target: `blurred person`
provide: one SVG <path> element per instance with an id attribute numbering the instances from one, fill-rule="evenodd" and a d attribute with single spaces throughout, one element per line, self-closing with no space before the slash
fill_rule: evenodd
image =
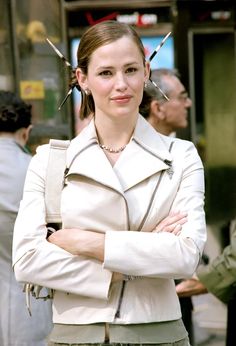
<path id="1" fill-rule="evenodd" d="M 12 268 L 12 242 L 14 225 L 23 192 L 23 188 L 27 169 L 31 159 L 31 156 L 25 147 L 32 127 L 31 122 L 31 106 L 27 104 L 13 93 L 8 91 L 0 91 L 0 294 L 0 346 L 42 346 L 46 345 L 45 339 L 50 330 L 51 309 L 47 302 L 34 301 L 32 305 L 33 315 L 31 318 L 26 310 L 25 295 L 23 292 L 23 286 L 16 281 Z"/>
<path id="2" fill-rule="evenodd" d="M 183 297 L 187 297 L 207 293 L 211 293 L 221 301 L 227 305 L 227 312 L 226 346 L 235 346 L 236 337 L 235 322 L 236 300 L 236 218 L 230 222 L 230 244 L 224 248 L 222 252 L 206 266 L 200 265 L 197 270 L 195 278 L 183 281 L 178 287 L 178 294 Z"/>
<path id="3" fill-rule="evenodd" d="M 160 68 L 151 71 L 151 78 L 161 90 L 157 89 L 150 81 L 144 90 L 144 94 L 142 102 L 140 106 L 140 112 L 155 129 L 160 133 L 169 136 L 175 136 L 176 131 L 181 128 L 186 128 L 188 125 L 188 109 L 191 107 L 192 103 L 184 86 L 181 81 L 177 70 L 164 68 Z M 180 297 L 180 302 L 183 321 L 188 332 L 191 345 L 195 345 L 194 334 L 194 330 L 192 314 L 193 309 L 193 305 L 191 297 Z M 169 100 L 167 100 L 165 96 L 167 96 Z M 175 283 L 180 283 L 180 280 Z"/>
<path id="4" fill-rule="evenodd" d="M 152 70 L 151 75 L 151 79 L 157 84 L 161 91 L 150 82 L 147 85 L 144 91 L 143 101 L 140 106 L 140 112 L 156 130 L 160 133 L 168 136 L 173 134 L 179 129 L 188 127 L 188 109 L 193 105 L 184 86 L 180 80 L 178 72 L 173 69 L 161 68 L 159 69 Z M 169 98 L 169 102 L 163 94 L 163 92 Z"/>
<path id="5" fill-rule="evenodd" d="M 28 282 L 54 289 L 53 306 L 53 328 L 50 338 L 51 345 L 110 344 L 158 344 L 162 346 L 189 346 L 189 339 L 181 318 L 180 304 L 175 290 L 174 279 L 191 276 L 198 264 L 206 239 L 206 231 L 204 207 L 204 174 L 202 162 L 193 143 L 159 134 L 138 112 L 143 95 L 144 86 L 149 78 L 149 64 L 145 60 L 144 48 L 140 38 L 132 26 L 114 21 L 106 21 L 89 27 L 81 37 L 77 53 L 78 66 L 76 71 L 77 79 L 82 95 L 80 114 L 81 119 L 93 115 L 92 121 L 71 142 L 67 150 L 66 166 L 61 195 L 61 227 L 48 231 L 46 221 L 45 198 L 45 181 L 49 151 L 48 144 L 39 147 L 30 164 L 26 180 L 23 198 L 15 225 L 13 247 L 14 272 L 18 281 Z M 185 210 L 182 214 L 177 210 Z"/>

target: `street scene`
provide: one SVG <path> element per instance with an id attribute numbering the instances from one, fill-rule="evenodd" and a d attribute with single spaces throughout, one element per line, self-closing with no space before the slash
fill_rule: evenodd
<path id="1" fill-rule="evenodd" d="M 135 346 L 139 345 L 218 346 L 236 346 L 235 310 L 236 306 L 236 59 L 236 2 L 230 0 L 42 0 L 0 0 L 0 279 L 0 346 Z"/>

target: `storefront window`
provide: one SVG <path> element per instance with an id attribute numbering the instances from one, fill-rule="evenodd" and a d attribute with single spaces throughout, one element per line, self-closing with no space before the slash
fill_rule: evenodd
<path id="1" fill-rule="evenodd" d="M 65 55 L 65 47 L 62 36 L 64 30 L 61 17 L 60 1 L 36 0 L 20 0 L 22 1 L 11 0 L 14 2 L 13 11 L 15 38 L 17 54 L 18 87 L 20 96 L 33 106 L 33 120 L 34 128 L 31 137 L 36 146 L 44 142 L 48 142 L 48 138 L 67 138 L 70 136 L 69 121 L 66 116 L 68 108 L 65 105 L 59 112 L 58 108 L 65 96 L 66 92 L 65 78 L 66 76 L 65 65 L 46 40 L 47 38 Z"/>
<path id="2" fill-rule="evenodd" d="M 10 35 L 10 27 L 8 2 L 4 0 L 0 0 L 0 9 L 1 7 L 0 16 L 0 62 L 1 60 L 0 67 L 0 90 L 13 90 L 14 88 L 13 74 L 12 59 L 12 48 L 10 42 L 11 42 Z"/>

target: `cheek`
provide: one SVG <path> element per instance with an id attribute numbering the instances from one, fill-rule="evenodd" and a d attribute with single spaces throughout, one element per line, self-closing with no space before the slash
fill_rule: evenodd
<path id="1" fill-rule="evenodd" d="M 91 83 L 91 87 L 90 89 L 92 93 L 92 94 L 103 95 L 107 94 L 110 91 L 111 87 L 110 83 L 107 81 L 97 81 L 93 83 Z"/>
<path id="2" fill-rule="evenodd" d="M 178 111 L 176 108 L 175 116 L 176 114 L 175 119 L 176 117 L 176 122 L 183 123 L 185 123 L 186 119 L 185 121 L 186 117 L 186 112 L 184 108 L 182 107 L 178 107 Z"/>
<path id="3" fill-rule="evenodd" d="M 143 97 L 144 84 L 142 84 L 138 83 L 134 85 L 133 88 L 132 88 L 134 92 L 139 103 L 139 105 L 141 104 Z"/>
<path id="4" fill-rule="evenodd" d="M 143 94 L 144 84 L 145 83 L 140 80 L 134 80 L 136 81 L 131 81 L 129 84 L 130 87 L 138 94 L 144 95 Z"/>

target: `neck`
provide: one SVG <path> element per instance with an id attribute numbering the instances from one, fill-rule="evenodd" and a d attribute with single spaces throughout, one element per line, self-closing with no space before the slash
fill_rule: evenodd
<path id="1" fill-rule="evenodd" d="M 163 123 L 160 121 L 156 121 L 156 119 L 154 118 L 149 118 L 148 121 L 153 127 L 156 131 L 164 135 L 168 136 L 174 131 L 171 129 Z"/>
<path id="2" fill-rule="evenodd" d="M 3 138 L 10 138 L 14 139 L 14 133 L 8 132 L 0 132 L 0 137 Z"/>
<path id="3" fill-rule="evenodd" d="M 173 131 L 166 127 L 166 126 L 159 124 L 160 125 L 156 126 L 156 130 L 160 133 L 164 135 L 169 136 Z"/>
<path id="4" fill-rule="evenodd" d="M 11 132 L 0 132 L 0 137 L 3 138 L 8 138 L 12 139 L 16 142 L 23 147 L 25 146 L 28 139 L 28 133 L 26 128 L 22 128 L 20 129 L 19 129 L 13 133 Z"/>
<path id="5" fill-rule="evenodd" d="M 1 138 L 5 138 L 12 139 L 19 144 L 22 145 L 21 137 L 20 139 L 17 132 L 17 131 L 13 133 L 11 132 L 1 132 L 0 135 Z"/>
<path id="6" fill-rule="evenodd" d="M 103 145 L 106 151 L 107 147 L 110 152 L 117 152 L 115 151 L 121 152 L 131 139 L 137 120 L 137 115 L 135 118 L 123 119 L 115 119 L 97 118 L 95 116 L 95 125 L 97 132 L 98 138 L 100 145 Z M 109 149 L 113 149 L 111 151 Z"/>

